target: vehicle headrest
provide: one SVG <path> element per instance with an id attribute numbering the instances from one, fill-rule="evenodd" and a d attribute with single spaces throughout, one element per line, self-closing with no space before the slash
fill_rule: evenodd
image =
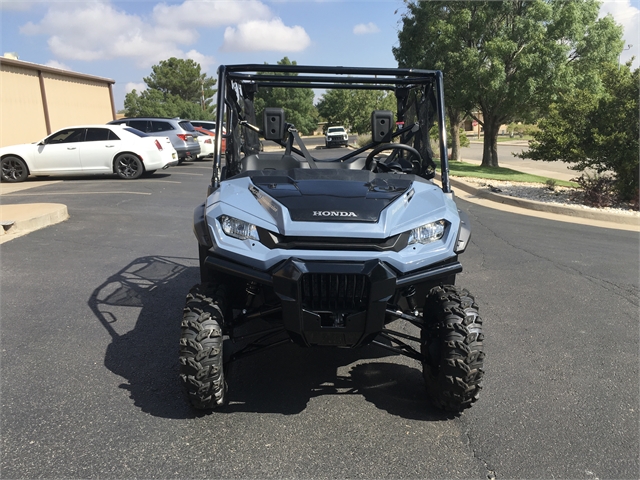
<path id="1" fill-rule="evenodd" d="M 263 115 L 264 133 L 264 138 L 267 140 L 284 140 L 286 132 L 285 125 L 285 111 L 281 108 L 269 107 L 264 109 Z"/>
<path id="2" fill-rule="evenodd" d="M 372 142 L 382 142 L 386 143 L 391 142 L 394 124 L 393 112 L 388 110 L 374 110 L 371 115 L 371 120 Z"/>

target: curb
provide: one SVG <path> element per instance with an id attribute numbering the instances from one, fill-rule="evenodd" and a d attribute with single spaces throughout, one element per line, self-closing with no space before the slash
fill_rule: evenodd
<path id="1" fill-rule="evenodd" d="M 450 177 L 450 183 L 452 187 L 458 188 L 466 192 L 488 200 L 507 205 L 519 207 L 544 212 L 583 218 L 594 220 L 630 225 L 638 225 L 640 221 L 639 217 L 609 212 L 604 212 L 577 207 L 547 203 L 513 197 L 479 189 L 459 180 Z"/>
<path id="2" fill-rule="evenodd" d="M 528 146 L 529 142 L 528 141 L 514 140 L 513 141 L 499 142 L 498 141 L 498 146 Z M 470 140 L 470 143 L 475 144 L 484 144 L 483 140 Z"/>
<path id="3" fill-rule="evenodd" d="M 67 220 L 69 217 L 67 206 L 63 204 L 39 203 L 34 204 L 18 204 L 8 205 L 4 204 L 0 205 L 0 242 L 3 242 L 27 233 Z"/>

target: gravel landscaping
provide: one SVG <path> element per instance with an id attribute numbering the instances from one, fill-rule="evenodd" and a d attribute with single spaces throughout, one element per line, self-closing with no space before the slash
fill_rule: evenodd
<path id="1" fill-rule="evenodd" d="M 552 190 L 544 184 L 536 183 L 515 182 L 492 180 L 470 177 L 451 177 L 457 180 L 462 181 L 480 189 L 485 189 L 494 193 L 541 202 L 575 206 L 586 209 L 631 215 L 640 217 L 640 212 L 632 209 L 630 205 L 624 205 L 616 207 L 597 208 L 584 205 L 580 202 L 580 198 L 581 194 L 580 189 L 560 186 L 555 186 Z"/>

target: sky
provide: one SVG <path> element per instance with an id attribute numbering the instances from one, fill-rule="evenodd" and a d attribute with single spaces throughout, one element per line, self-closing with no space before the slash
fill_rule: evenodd
<path id="1" fill-rule="evenodd" d="M 114 95 L 116 110 L 123 109 L 125 95 L 133 89 L 145 89 L 143 78 L 151 73 L 151 67 L 169 57 L 188 58 L 197 61 L 207 75 L 216 77 L 217 66 L 221 64 L 269 63 L 274 64 L 286 56 L 299 64 L 380 67 L 397 67 L 391 48 L 398 45 L 397 33 L 401 27 L 401 16 L 406 10 L 403 0 L 137 0 L 0 0 L 0 54 L 13 53 L 21 60 L 115 80 Z M 622 63 L 635 56 L 634 66 L 638 67 L 640 58 L 640 0 L 608 0 L 602 2 L 601 14 L 610 13 L 625 29 L 625 50 L 621 56 Z"/>

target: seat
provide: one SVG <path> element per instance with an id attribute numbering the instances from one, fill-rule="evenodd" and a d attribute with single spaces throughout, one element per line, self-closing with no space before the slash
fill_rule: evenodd
<path id="1" fill-rule="evenodd" d="M 358 170 L 363 170 L 365 163 L 365 157 L 352 157 L 343 162 L 335 161 L 316 161 L 317 168 L 324 169 L 335 169 Z"/>
<path id="2" fill-rule="evenodd" d="M 243 172 L 251 170 L 287 170 L 295 168 L 307 168 L 302 166 L 301 162 L 290 155 L 263 153 L 258 154 L 252 154 L 245 157 L 241 160 L 241 171 Z"/>

